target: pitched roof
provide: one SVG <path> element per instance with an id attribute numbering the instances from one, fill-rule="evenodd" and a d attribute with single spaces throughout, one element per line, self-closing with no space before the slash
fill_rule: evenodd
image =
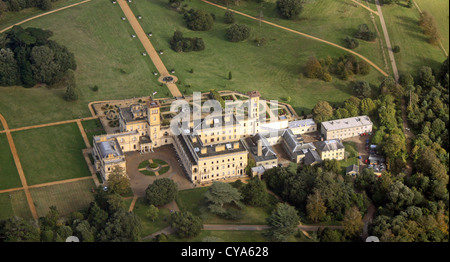
<path id="1" fill-rule="evenodd" d="M 316 145 L 319 150 L 323 152 L 326 151 L 331 151 L 338 150 L 346 147 L 338 140 L 326 140 L 324 141 L 320 141 L 316 142 Z"/>
<path id="2" fill-rule="evenodd" d="M 311 165 L 317 163 L 321 163 L 322 161 L 322 160 L 318 154 L 315 150 L 308 149 L 307 153 L 305 155 L 304 160 L 304 164 L 309 165 Z"/>
<path id="3" fill-rule="evenodd" d="M 337 130 L 356 127 L 369 125 L 373 124 L 368 116 L 356 116 L 358 117 L 354 117 L 342 119 L 333 120 L 324 122 L 322 122 L 322 128 L 325 128 L 325 130 L 329 131 L 333 130 Z"/>
<path id="4" fill-rule="evenodd" d="M 359 166 L 354 164 L 351 165 L 346 168 L 346 173 L 353 172 L 351 171 L 356 172 L 358 173 L 359 171 Z"/>

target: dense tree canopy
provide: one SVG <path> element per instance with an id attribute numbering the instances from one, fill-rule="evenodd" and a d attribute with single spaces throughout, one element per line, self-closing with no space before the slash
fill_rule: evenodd
<path id="1" fill-rule="evenodd" d="M 303 2 L 300 0 L 277 0 L 277 8 L 279 12 L 284 18 L 291 19 L 295 19 L 299 16 L 303 9 Z"/>
<path id="2" fill-rule="evenodd" d="M 207 11 L 200 10 L 196 10 L 192 9 L 190 10 L 184 14 L 184 19 L 186 22 L 188 28 L 195 31 L 205 31 L 210 30 L 213 26 L 213 22 L 214 22 L 213 18 L 210 13 L 205 12 Z"/>
<path id="3" fill-rule="evenodd" d="M 1 35 L 0 46 L 0 85 L 22 85 L 26 87 L 31 87 L 37 83 L 44 83 L 50 85 L 58 83 L 64 76 L 68 70 L 76 70 L 76 64 L 73 53 L 69 52 L 66 47 L 60 45 L 54 41 L 48 39 L 54 34 L 51 31 L 34 28 L 28 28 L 24 29 L 19 26 L 14 26 L 12 29 Z"/>
<path id="4" fill-rule="evenodd" d="M 176 183 L 172 179 L 168 178 L 162 178 L 156 180 L 146 188 L 146 197 L 147 201 L 150 205 L 161 206 L 169 203 L 174 200 L 176 196 L 178 191 L 178 187 Z"/>

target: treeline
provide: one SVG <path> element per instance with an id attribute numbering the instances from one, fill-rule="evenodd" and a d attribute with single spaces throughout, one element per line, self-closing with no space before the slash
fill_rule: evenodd
<path id="1" fill-rule="evenodd" d="M 1 1 L 0 2 L 0 17 L 3 12 L 16 12 L 27 8 L 31 8 L 35 7 L 40 9 L 44 11 L 48 11 L 52 9 L 52 2 L 56 2 L 58 0 L 3 0 Z"/>
<path id="2" fill-rule="evenodd" d="M 340 164 L 336 161 L 326 161 L 321 165 L 309 166 L 292 164 L 288 167 L 278 167 L 265 171 L 264 178 L 268 188 L 281 197 L 285 201 L 296 207 L 298 209 L 301 216 L 310 220 L 305 222 L 340 221 L 344 220 L 346 212 L 350 211 L 355 206 L 361 214 L 365 213 L 370 203 L 366 195 L 354 192 L 351 180 L 345 178 L 340 175 Z"/>
<path id="3" fill-rule="evenodd" d="M 332 74 L 337 76 L 343 80 L 348 80 L 351 76 L 356 75 L 366 75 L 370 73 L 370 66 L 365 60 L 358 61 L 354 55 L 350 54 L 345 54 L 336 59 L 331 58 L 333 57 L 328 56 L 324 59 L 317 59 L 314 55 L 310 56 L 305 66 L 304 73 L 306 77 L 316 79 L 321 79 L 327 82 L 332 82 Z"/>
<path id="4" fill-rule="evenodd" d="M 423 242 L 432 241 L 448 241 L 449 205 L 448 184 L 449 180 L 448 171 L 449 162 L 448 152 L 449 148 L 448 135 L 449 110 L 448 101 L 449 71 L 447 58 L 443 63 L 440 70 L 434 71 L 430 68 L 425 66 L 420 69 L 414 77 L 410 74 L 402 74 L 398 84 L 390 77 L 385 78 L 378 87 L 371 87 L 368 83 L 361 81 L 354 83 L 355 94 L 359 97 L 351 97 L 341 105 L 334 108 L 325 101 L 318 102 L 313 110 L 315 119 L 322 121 L 347 117 L 357 114 L 368 114 L 374 123 L 373 135 L 370 143 L 377 144 L 381 154 L 386 157 L 387 169 L 380 177 L 376 176 L 371 169 L 364 169 L 355 181 L 355 187 L 359 190 L 364 191 L 378 208 L 374 219 L 369 228 L 369 235 L 378 236 L 382 242 L 393 241 Z M 400 101 L 404 97 L 407 103 L 408 122 L 416 135 L 413 139 L 410 153 L 406 147 L 406 138 L 403 128 Z M 410 155 L 414 164 L 411 175 L 405 174 L 406 162 Z M 332 240 L 336 233 L 326 231 L 325 237 Z"/>
<path id="5" fill-rule="evenodd" d="M 123 203 L 123 198 L 117 194 L 103 191 L 101 187 L 95 192 L 95 200 L 91 202 L 88 208 L 79 212 L 73 212 L 68 216 L 64 218 L 60 217 L 59 213 L 56 207 L 51 207 L 48 213 L 43 217 L 39 218 L 38 223 L 34 223 L 15 216 L 5 220 L 0 220 L 0 236 L 7 242 L 65 242 L 68 236 L 77 236 L 81 242 L 132 242 L 139 241 L 141 237 L 142 226 L 139 218 L 136 214 L 127 211 Z"/>
<path id="6" fill-rule="evenodd" d="M 37 28 L 28 28 L 24 29 L 19 26 L 14 26 L 12 29 L 1 35 L 0 40 L 0 85 L 6 86 L 21 85 L 25 87 L 32 87 L 38 83 L 44 83 L 48 85 L 53 85 L 61 81 L 69 70 L 76 70 L 76 62 L 73 54 L 66 47 L 61 45 L 54 41 L 48 39 L 54 34 L 50 31 Z"/>

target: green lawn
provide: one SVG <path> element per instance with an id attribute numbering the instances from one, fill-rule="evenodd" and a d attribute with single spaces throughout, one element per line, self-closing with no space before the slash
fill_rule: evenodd
<path id="1" fill-rule="evenodd" d="M 31 17 L 44 13 L 46 12 L 38 8 L 28 8 L 17 12 L 7 12 L 3 13 L 0 17 L 0 30 L 7 27 Z M 81 0 L 57 0 L 53 2 L 52 3 L 52 10 L 56 9 L 73 4 L 79 2 L 83 1 Z"/>
<path id="2" fill-rule="evenodd" d="M 439 69 L 441 64 L 446 58 L 440 47 L 431 45 L 428 41 L 426 36 L 422 32 L 422 30 L 418 24 L 420 15 L 418 11 L 415 7 L 411 8 L 407 8 L 400 5 L 393 4 L 391 5 L 384 5 L 382 8 L 392 46 L 399 45 L 401 51 L 395 55 L 396 62 L 399 72 L 409 72 L 415 75 L 419 68 L 424 65 L 432 67 L 434 69 Z M 422 11 L 429 10 L 435 17 L 438 23 L 445 44 L 448 52 L 448 26 L 449 2 L 444 0 L 437 0 L 435 1 L 417 1 Z"/>
<path id="3" fill-rule="evenodd" d="M 198 188 L 192 189 L 187 190 L 179 191 L 176 201 L 180 210 L 184 211 L 188 211 L 197 216 L 200 216 L 203 220 L 204 224 L 256 224 L 261 225 L 266 224 L 266 218 L 270 216 L 271 207 L 266 208 L 245 206 L 242 211 L 244 215 L 242 219 L 238 220 L 227 220 L 219 217 L 206 211 L 206 209 L 203 205 L 204 194 L 208 189 L 210 187 L 202 187 Z"/>
<path id="4" fill-rule="evenodd" d="M 73 123 L 68 124 L 27 130 L 12 133 L 21 162 L 27 181 L 28 185 L 31 185 L 86 176 L 91 176 L 81 150 L 85 148 L 85 145 L 77 125 Z"/>
<path id="5" fill-rule="evenodd" d="M 329 55 L 335 58 L 345 53 L 341 50 L 306 38 L 266 24 L 259 25 L 257 21 L 241 16 L 237 16 L 238 23 L 246 24 L 252 28 L 251 36 L 248 40 L 241 43 L 231 43 L 225 39 L 225 32 L 228 26 L 223 23 L 224 10 L 199 1 L 187 1 L 189 8 L 200 9 L 215 14 L 216 18 L 213 29 L 205 32 L 195 32 L 187 29 L 181 14 L 169 9 L 167 0 L 156 0 L 154 1 L 135 1 L 129 4 L 135 14 L 140 14 L 143 18 L 139 21 L 145 32 L 153 32 L 151 39 L 155 49 L 165 51 L 161 57 L 167 68 L 175 68 L 177 77 L 182 81 L 178 86 L 182 94 L 186 89 L 188 95 L 193 91 L 207 92 L 212 88 L 219 90 L 235 90 L 245 93 L 251 90 L 259 90 L 264 99 L 281 99 L 291 93 L 292 105 L 299 113 L 303 110 L 308 113 L 318 100 L 326 100 L 335 103 L 340 103 L 352 94 L 348 81 L 342 81 L 336 78 L 330 83 L 317 80 L 307 79 L 301 76 L 302 68 L 310 55 L 314 54 L 321 59 Z M 182 31 L 185 37 L 202 37 L 207 48 L 200 52 L 177 53 L 170 49 L 169 41 L 176 29 Z M 322 25 L 321 30 L 325 34 L 316 36 L 327 38 L 326 31 L 330 31 L 334 36 L 331 41 L 345 38 L 348 32 L 344 30 L 336 31 L 335 28 L 327 29 L 328 25 Z M 378 86 L 381 74 L 372 69 L 370 74 L 363 78 Z M 356 15 L 355 11 L 350 11 L 339 21 L 344 21 L 348 18 L 355 16 L 359 17 L 358 23 L 364 21 L 369 23 L 370 19 L 360 14 Z M 253 41 L 257 37 L 267 39 L 267 45 L 258 48 Z M 297 24 L 287 21 L 280 21 L 280 24 L 292 23 L 292 28 L 305 31 L 302 23 Z M 377 50 L 377 44 L 368 43 L 366 47 L 360 47 L 369 50 Z M 340 3 L 334 5 L 334 1 L 326 0 L 334 8 L 340 8 L 348 5 Z M 309 11 L 310 15 L 327 6 L 321 4 L 318 9 Z M 310 28 L 311 32 L 318 31 L 313 24 L 309 25 L 304 28 Z M 235 9 L 241 9 L 253 3 L 243 3 Z M 231 81 L 226 78 L 231 70 L 233 77 Z M 329 14 L 322 15 L 318 13 L 322 18 L 330 17 Z M 319 23 L 334 22 L 331 20 L 324 20 Z M 185 88 L 186 84 L 190 84 L 192 88 Z M 377 52 L 367 53 L 375 56 Z M 194 73 L 190 73 L 190 69 L 194 69 Z"/>
<path id="6" fill-rule="evenodd" d="M 165 96 L 167 88 L 159 86 L 158 79 L 151 74 L 156 69 L 148 56 L 144 57 L 140 53 L 144 50 L 138 39 L 130 37 L 133 32 L 129 22 L 121 20 L 123 13 L 118 5 L 106 0 L 93 0 L 93 1 L 33 20 L 22 25 L 22 27 L 37 27 L 50 30 L 55 34 L 50 38 L 64 45 L 74 54 L 77 64 L 77 69 L 75 73 L 77 85 L 80 92 L 79 101 L 67 103 L 62 97 L 65 91 L 61 89 L 35 88 L 27 89 L 20 87 L 0 87 L 0 111 L 7 120 L 10 128 L 46 123 L 89 116 L 88 103 L 94 101 L 113 99 L 123 99 L 133 97 L 148 96 L 154 91 L 159 92 L 155 97 Z M 96 85 L 100 88 L 96 93 L 91 89 Z"/>
<path id="7" fill-rule="evenodd" d="M 423 11 L 427 11 L 432 14 L 436 21 L 441 37 L 442 42 L 448 54 L 449 51 L 449 0 L 437 0 L 433 1 L 421 0 L 415 0 L 419 7 Z"/>
<path id="8" fill-rule="evenodd" d="M 93 119 L 91 120 L 87 120 L 82 122 L 83 127 L 88 138 L 88 140 L 92 147 L 93 136 L 101 135 L 106 133 L 99 119 Z"/>
<path id="9" fill-rule="evenodd" d="M 6 219 L 12 216 L 16 216 L 21 217 L 25 219 L 29 219 L 33 217 L 32 216 L 29 208 L 27 202 L 25 194 L 23 190 L 15 191 L 8 193 L 4 193 L 0 194 L 0 219 Z"/>
<path id="10" fill-rule="evenodd" d="M 61 216 L 69 215 L 72 212 L 81 210 L 85 208 L 95 199 L 91 189 L 96 187 L 92 179 L 85 180 L 44 187 L 32 188 L 30 191 L 32 197 L 39 217 L 46 215 L 50 206 L 56 206 Z"/>
<path id="11" fill-rule="evenodd" d="M 16 168 L 13 157 L 10 150 L 9 144 L 6 137 L 6 134 L 0 134 L 0 189 L 6 189 L 18 187 L 22 186 L 19 175 Z"/>
<path id="12" fill-rule="evenodd" d="M 143 228 L 141 236 L 146 236 L 156 232 L 168 226 L 169 226 L 170 216 L 170 211 L 167 209 L 159 209 L 158 218 L 153 221 L 147 218 L 146 212 L 149 206 L 146 202 L 145 198 L 139 198 L 137 201 L 133 210 L 134 213 L 139 216 Z"/>

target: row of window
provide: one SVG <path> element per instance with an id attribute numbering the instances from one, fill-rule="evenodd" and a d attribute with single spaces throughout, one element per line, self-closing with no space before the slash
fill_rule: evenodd
<path id="1" fill-rule="evenodd" d="M 242 160 L 244 158 L 242 156 L 238 159 Z M 225 161 L 225 159 L 222 159 L 222 163 L 226 162 Z M 229 159 L 228 157 L 227 162 L 230 162 L 230 158 Z M 217 165 L 219 162 L 219 160 L 217 160 L 216 163 Z M 214 163 L 214 161 L 211 161 L 212 166 Z M 235 161 L 235 158 L 232 158 L 232 161 Z M 204 166 L 205 165 L 208 163 L 204 162 Z"/>

